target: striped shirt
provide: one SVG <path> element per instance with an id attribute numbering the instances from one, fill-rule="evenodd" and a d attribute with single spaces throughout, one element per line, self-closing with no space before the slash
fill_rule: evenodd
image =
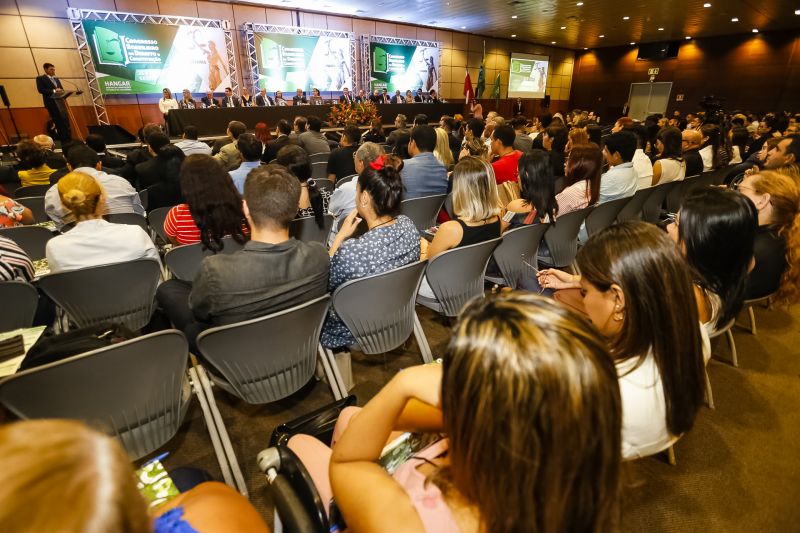
<path id="1" fill-rule="evenodd" d="M 11 281 L 16 280 L 31 281 L 35 274 L 34 266 L 30 258 L 15 242 L 10 239 L 0 236 L 0 281 Z"/>
<path id="2" fill-rule="evenodd" d="M 556 197 L 558 208 L 558 214 L 559 216 L 588 207 L 590 198 L 589 182 L 585 180 L 581 180 L 567 187 L 559 193 Z"/>
<path id="3" fill-rule="evenodd" d="M 174 239 L 181 245 L 192 244 L 200 242 L 201 238 L 200 230 L 196 225 L 190 211 L 188 204 L 179 204 L 169 211 L 164 223 L 164 230 L 165 234 Z"/>

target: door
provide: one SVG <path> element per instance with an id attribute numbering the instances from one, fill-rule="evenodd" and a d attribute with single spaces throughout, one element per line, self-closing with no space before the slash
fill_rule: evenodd
<path id="1" fill-rule="evenodd" d="M 665 115 L 668 107 L 672 84 L 671 82 L 663 82 L 659 83 L 632 83 L 629 95 L 630 108 L 627 116 L 635 120 L 644 121 L 647 116 L 655 114 L 660 114 Z"/>

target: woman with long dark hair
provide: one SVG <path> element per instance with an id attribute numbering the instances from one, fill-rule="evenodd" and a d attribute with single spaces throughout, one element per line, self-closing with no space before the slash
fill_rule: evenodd
<path id="1" fill-rule="evenodd" d="M 506 206 L 506 213 L 503 219 L 504 230 L 506 229 L 543 221 L 554 221 L 558 213 L 558 206 L 555 193 L 555 179 L 549 154 L 545 150 L 534 149 L 523 154 L 519 160 L 520 198 L 512 201 Z"/>
<path id="2" fill-rule="evenodd" d="M 173 207 L 169 212 L 164 223 L 164 231 L 175 246 L 202 242 L 204 248 L 217 252 L 223 248 L 222 238 L 229 236 L 239 243 L 245 243 L 247 226 L 242 208 L 242 199 L 229 175 L 216 159 L 208 155 L 194 154 L 185 158 L 180 171 L 180 182 L 181 190 L 186 202 Z"/>
<path id="3" fill-rule="evenodd" d="M 671 239 L 656 226 L 639 221 L 614 224 L 594 236 L 578 251 L 577 260 L 580 276 L 552 269 L 539 272 L 539 285 L 551 289 L 580 288 L 583 308 L 596 328 L 605 336 L 617 369 L 623 408 L 622 454 L 627 460 L 654 454 L 668 448 L 683 434 L 691 429 L 704 396 L 704 363 L 710 356 L 710 344 L 705 329 L 701 326 L 692 281 L 693 274 Z"/>
<path id="4" fill-rule="evenodd" d="M 386 137 L 383 128 L 383 126 L 380 119 L 373 119 L 370 124 L 370 128 L 363 134 L 361 138 L 361 142 L 373 142 L 379 144 L 386 143 Z"/>
<path id="5" fill-rule="evenodd" d="M 333 451 L 312 437 L 298 434 L 288 444 L 307 466 L 326 506 L 332 499 L 352 531 L 383 531 L 387 524 L 401 524 L 403 532 L 446 531 L 508 533 L 516 531 L 546 532 L 557 531 L 607 533 L 618 529 L 619 516 L 621 400 L 615 369 L 604 343 L 587 321 L 544 298 L 530 294 L 508 293 L 471 301 L 462 312 L 443 355 L 443 363 L 411 367 L 399 373 L 359 411 L 343 413 L 334 434 L 337 438 Z M 448 436 L 415 453 L 390 476 L 377 461 L 393 429 L 439 431 Z M 405 405 L 416 405 L 439 415 L 438 425 L 429 423 Z"/>
<path id="6" fill-rule="evenodd" d="M 694 282 L 698 289 L 697 303 L 701 320 L 711 334 L 734 319 L 741 308 L 746 290 L 748 273 L 753 256 L 754 239 L 758 224 L 757 212 L 751 200 L 732 190 L 716 187 L 705 187 L 691 193 L 685 198 L 674 222 L 668 226 L 668 233 L 679 246 L 694 275 Z"/>
<path id="7" fill-rule="evenodd" d="M 600 182 L 602 171 L 603 158 L 602 153 L 597 145 L 591 144 L 575 146 L 571 151 L 565 165 L 565 188 L 556 196 L 557 208 L 557 213 L 561 215 L 596 204 L 599 198 Z"/>
<path id="8" fill-rule="evenodd" d="M 700 131 L 702 138 L 702 143 L 700 153 L 703 163 L 703 170 L 708 171 L 715 170 L 721 166 L 728 164 L 729 157 L 722 144 L 722 134 L 719 126 L 715 124 L 710 124 L 706 123 L 701 126 Z"/>
<path id="9" fill-rule="evenodd" d="M 318 188 L 315 181 L 311 179 L 312 170 L 308 154 L 300 147 L 296 145 L 287 145 L 280 149 L 277 155 L 276 163 L 285 167 L 301 182 L 301 192 L 297 218 L 314 217 L 319 228 L 324 228 L 324 217 L 327 211 L 331 193 L 326 189 Z"/>
<path id="10" fill-rule="evenodd" d="M 739 164 L 743 162 L 743 157 L 746 153 L 750 135 L 746 128 L 742 126 L 738 126 L 730 129 L 727 142 L 730 158 L 729 165 Z"/>
<path id="11" fill-rule="evenodd" d="M 667 127 L 660 129 L 656 137 L 656 148 L 658 152 L 658 158 L 653 165 L 653 173 L 650 186 L 654 186 L 660 183 L 668 183 L 674 181 L 679 181 L 685 179 L 686 164 L 682 155 L 682 135 L 679 129 L 675 127 Z"/>

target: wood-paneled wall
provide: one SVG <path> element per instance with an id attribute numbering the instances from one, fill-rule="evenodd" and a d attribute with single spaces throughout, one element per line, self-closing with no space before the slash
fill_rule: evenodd
<path id="1" fill-rule="evenodd" d="M 577 54 L 570 103 L 571 108 L 594 110 L 605 120 L 612 121 L 618 117 L 628 97 L 631 83 L 649 82 L 648 68 L 658 67 L 660 71 L 655 81 L 673 83 L 668 112 L 679 110 L 683 113 L 700 110 L 699 102 L 704 96 L 711 95 L 724 98 L 725 110 L 749 110 L 755 112 L 778 110 L 800 111 L 800 36 L 795 32 L 770 32 L 683 41 L 677 59 L 654 61 L 637 61 L 637 47 L 633 46 L 597 49 Z M 676 101 L 677 95 L 683 95 L 683 101 Z"/>
<path id="2" fill-rule="evenodd" d="M 512 40 L 487 38 L 465 33 L 351 17 L 299 12 L 299 22 L 294 11 L 268 7 L 198 0 L 0 0 L 0 84 L 6 87 L 18 128 L 23 135 L 32 136 L 42 132 L 48 116 L 36 91 L 34 78 L 42 72 L 43 62 L 53 62 L 66 88 L 79 87 L 85 94 L 70 101 L 83 134 L 87 125 L 96 123 L 84 72 L 66 14 L 68 7 L 207 18 L 229 20 L 235 29 L 245 22 L 291 25 L 353 32 L 358 36 L 371 34 L 440 41 L 443 45 L 440 72 L 443 96 L 454 101 L 462 98 L 464 76 L 468 70 L 472 80 L 476 84 L 484 43 L 486 47 L 486 97 L 490 92 L 497 72 L 501 72 L 501 98 L 506 97 L 510 54 L 516 52 L 549 55 L 551 60 L 547 89 L 555 106 L 559 102 L 565 106 L 569 99 L 574 59 L 574 51 Z M 146 122 L 162 120 L 157 108 L 158 95 L 106 96 L 106 105 L 110 121 L 134 132 Z M 237 35 L 234 42 L 240 84 L 248 61 Z M 13 134 L 8 110 L 1 109 L 0 124 L 6 134 Z"/>

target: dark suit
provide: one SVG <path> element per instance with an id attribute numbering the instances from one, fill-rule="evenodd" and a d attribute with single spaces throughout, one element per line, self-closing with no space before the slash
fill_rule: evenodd
<path id="1" fill-rule="evenodd" d="M 461 148 L 461 142 L 454 132 L 448 133 L 448 141 L 449 145 L 453 158 L 453 160 L 457 162 L 458 160 Z"/>
<path id="2" fill-rule="evenodd" d="M 261 107 L 268 106 L 274 106 L 275 104 L 274 100 L 268 95 L 263 96 L 259 94 L 255 96 L 255 106 Z"/>
<path id="3" fill-rule="evenodd" d="M 425 101 L 425 97 L 424 96 L 420 94 L 416 94 L 414 97 L 414 101 L 420 103 L 424 102 Z"/>
<path id="4" fill-rule="evenodd" d="M 518 102 L 514 104 L 513 113 L 515 116 L 524 114 L 524 106 L 522 102 Z"/>
<path id="5" fill-rule="evenodd" d="M 389 93 L 384 93 L 380 95 L 380 102 L 378 103 L 386 104 L 391 103 L 391 97 L 387 94 Z"/>
<path id="6" fill-rule="evenodd" d="M 391 102 L 393 104 L 401 104 L 405 103 L 405 99 L 404 96 L 400 95 L 396 95 L 392 97 Z"/>
<path id="7" fill-rule="evenodd" d="M 214 98 L 209 99 L 208 97 L 203 97 L 202 96 L 201 101 L 206 107 L 210 107 L 214 106 L 219 107 L 220 103 L 218 99 Z"/>
<path id="8" fill-rule="evenodd" d="M 46 108 L 57 129 L 59 138 L 62 142 L 71 139 L 69 120 L 60 110 L 56 100 L 52 98 L 56 89 L 64 89 L 58 77 L 51 78 L 46 75 L 41 75 L 36 78 L 37 91 L 42 95 L 44 108 Z"/>
<path id="9" fill-rule="evenodd" d="M 347 95 L 342 94 L 339 98 L 339 102 L 343 104 L 352 104 L 355 100 L 352 95 Z"/>
<path id="10" fill-rule="evenodd" d="M 222 100 L 222 107 L 241 107 L 241 102 L 239 98 L 235 96 L 230 97 L 226 96 Z"/>
<path id="11" fill-rule="evenodd" d="M 374 104 L 378 104 L 382 102 L 382 96 L 380 95 L 375 95 L 373 94 L 369 96 L 370 101 L 374 103 Z"/>
<path id="12" fill-rule="evenodd" d="M 267 143 L 261 158 L 264 163 L 268 163 L 276 158 L 279 150 L 285 146 L 290 145 L 298 145 L 300 143 L 286 135 L 282 135 L 277 138 Z"/>
<path id="13" fill-rule="evenodd" d="M 361 96 L 356 96 L 353 100 L 357 103 L 364 103 L 369 100 L 371 100 L 371 97 Z"/>
<path id="14" fill-rule="evenodd" d="M 296 94 L 293 98 L 293 104 L 296 105 L 307 104 L 308 102 L 306 97 L 304 96 L 298 96 Z"/>

